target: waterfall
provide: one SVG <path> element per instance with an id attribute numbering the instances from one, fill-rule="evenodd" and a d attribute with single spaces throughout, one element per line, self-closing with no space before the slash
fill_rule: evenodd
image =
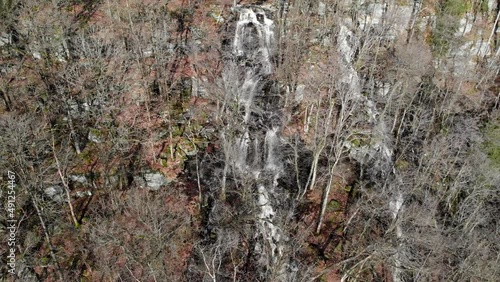
<path id="1" fill-rule="evenodd" d="M 249 135 L 248 131 L 244 131 L 246 132 L 240 137 L 239 142 L 237 150 L 237 160 L 236 164 L 237 168 L 243 171 L 247 168 L 247 158 L 249 143 Z"/>
<path id="2" fill-rule="evenodd" d="M 277 128 L 274 128 L 267 131 L 266 134 L 265 138 L 265 142 L 267 149 L 266 169 L 269 169 L 274 171 L 278 168 L 277 161 L 275 154 L 276 147 L 279 141 L 277 135 Z"/>
<path id="3" fill-rule="evenodd" d="M 240 10 L 240 17 L 237 23 L 234 41 L 233 45 L 233 49 L 236 55 L 241 56 L 246 55 L 250 58 L 259 61 L 264 69 L 263 74 L 269 74 L 272 72 L 272 68 L 270 60 L 270 55 L 272 51 L 274 43 L 274 22 L 266 16 L 263 11 L 255 12 L 251 9 L 244 8 Z"/>
<path id="4" fill-rule="evenodd" d="M 265 84 L 269 82 L 269 75 L 273 73 L 272 58 L 275 43 L 274 32 L 274 23 L 266 14 L 265 10 L 258 7 L 237 7 L 239 14 L 239 19 L 236 26 L 232 49 L 235 63 L 225 76 L 227 84 L 236 86 L 226 88 L 233 89 L 232 98 L 243 113 L 240 134 L 235 137 L 234 142 L 231 146 L 236 154 L 231 157 L 236 169 L 234 173 L 239 177 L 253 179 L 254 198 L 256 209 L 255 247 L 254 252 L 257 256 L 258 267 L 262 269 L 262 273 L 269 273 L 275 271 L 273 277 L 279 281 L 287 281 L 287 266 L 283 259 L 286 237 L 276 219 L 281 199 L 275 196 L 277 189 L 279 190 L 278 180 L 283 170 L 279 153 L 280 141 L 280 124 L 273 118 L 280 115 L 274 109 L 280 108 L 276 105 L 269 106 L 268 96 L 272 95 L 264 90 Z"/>
<path id="5" fill-rule="evenodd" d="M 253 103 L 253 99 L 256 91 L 256 88 L 259 82 L 258 76 L 252 70 L 247 70 L 245 79 L 239 91 L 239 103 L 243 104 L 245 113 L 244 117 L 244 121 L 247 122 L 249 121 L 251 111 L 251 107 Z"/>

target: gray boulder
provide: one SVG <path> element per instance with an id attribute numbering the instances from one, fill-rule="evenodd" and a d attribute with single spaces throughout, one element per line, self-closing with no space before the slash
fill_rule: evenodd
<path id="1" fill-rule="evenodd" d="M 44 194 L 50 199 L 55 202 L 63 202 L 64 200 L 63 196 L 64 192 L 64 188 L 63 187 L 58 185 L 53 185 L 55 186 L 51 186 L 44 189 Z"/>
<path id="2" fill-rule="evenodd" d="M 134 181 L 137 186 L 141 188 L 145 188 L 154 191 L 156 191 L 165 186 L 171 183 L 172 181 L 166 178 L 162 173 L 158 172 L 150 171 L 148 171 L 142 174 L 143 175 L 134 176 Z"/>
<path id="3" fill-rule="evenodd" d="M 87 185 L 88 183 L 88 181 L 85 175 L 79 174 L 75 174 L 73 175 L 69 175 L 68 177 L 71 181 L 79 183 L 83 185 Z"/>

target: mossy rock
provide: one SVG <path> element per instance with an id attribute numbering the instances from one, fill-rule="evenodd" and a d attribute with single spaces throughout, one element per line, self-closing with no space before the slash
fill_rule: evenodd
<path id="1" fill-rule="evenodd" d="M 87 146 L 83 151 L 81 154 L 77 155 L 85 164 L 89 164 L 93 163 L 93 158 L 92 150 L 89 149 L 90 146 L 88 144 Z"/>
<path id="2" fill-rule="evenodd" d="M 48 266 L 51 262 L 51 259 L 48 257 L 41 257 L 39 260 L 39 265 L 43 267 L 44 267 Z"/>
<path id="3" fill-rule="evenodd" d="M 171 133 L 173 137 L 175 137 L 182 136 L 184 132 L 184 129 L 182 125 L 175 125 L 177 126 L 172 126 L 171 129 Z"/>
<path id="4" fill-rule="evenodd" d="M 361 145 L 361 141 L 359 139 L 355 139 L 351 141 L 351 145 L 354 147 L 360 147 Z"/>
<path id="5" fill-rule="evenodd" d="M 334 250 L 334 253 L 339 254 L 343 253 L 342 252 L 342 241 L 340 241 L 337 245 Z"/>
<path id="6" fill-rule="evenodd" d="M 395 164 L 396 168 L 400 170 L 404 170 L 408 168 L 410 165 L 410 163 L 404 160 L 398 159 Z"/>
<path id="7" fill-rule="evenodd" d="M 94 143 L 102 143 L 104 139 L 104 135 L 102 131 L 98 129 L 94 128 L 90 128 L 89 130 L 88 137 L 89 141 L 90 141 Z"/>
<path id="8" fill-rule="evenodd" d="M 173 103 L 171 108 L 170 111 L 172 118 L 177 119 L 185 112 L 185 108 L 183 103 L 179 101 Z"/>
<path id="9" fill-rule="evenodd" d="M 329 212 L 333 212 L 338 211 L 341 207 L 340 203 L 336 200 L 334 200 L 334 199 L 330 201 L 327 205 L 327 211 Z"/>
<path id="10" fill-rule="evenodd" d="M 353 138 L 349 140 L 352 146 L 352 147 L 356 148 L 365 146 L 369 144 L 369 142 L 368 138 L 360 133 L 359 133 L 351 137 Z"/>

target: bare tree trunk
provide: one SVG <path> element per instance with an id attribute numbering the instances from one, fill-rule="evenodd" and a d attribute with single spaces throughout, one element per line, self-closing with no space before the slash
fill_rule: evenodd
<path id="1" fill-rule="evenodd" d="M 229 160 L 227 157 L 224 166 L 223 174 L 222 179 L 221 191 L 220 196 L 221 200 L 223 200 L 225 199 L 226 189 L 227 176 L 229 167 Z"/>
<path id="2" fill-rule="evenodd" d="M 412 13 L 409 25 L 407 38 L 406 43 L 408 44 L 411 40 L 413 36 L 414 32 L 414 27 L 422 6 L 420 0 L 414 0 L 413 5 Z"/>
<path id="3" fill-rule="evenodd" d="M 335 168 L 337 165 L 340 158 L 341 157 L 336 157 L 335 163 L 332 166 L 330 173 L 330 177 L 328 183 L 323 192 L 321 208 L 320 213 L 318 219 L 316 230 L 316 233 L 319 234 L 321 227 L 328 202 L 329 193 L 330 193 L 332 185 L 333 185 L 334 173 Z"/>
<path id="4" fill-rule="evenodd" d="M 72 120 L 71 114 L 68 110 L 68 121 L 70 128 L 71 140 L 72 138 L 74 143 L 75 149 L 78 155 L 81 154 L 81 151 L 78 140 L 78 137 L 74 129 L 73 123 Z"/>
<path id="5" fill-rule="evenodd" d="M 70 214 L 75 227 L 79 227 L 79 223 L 75 215 L 73 206 L 71 202 L 71 199 L 69 186 L 65 178 L 61 168 L 61 165 L 57 156 L 55 145 L 55 140 L 53 132 L 51 132 L 52 140 L 52 149 L 54 158 L 56 162 L 58 173 L 59 176 L 64 187 L 65 192 L 66 196 L 66 200 L 70 210 Z"/>
<path id="6" fill-rule="evenodd" d="M 318 150 L 315 152 L 312 165 L 311 168 L 310 177 L 309 175 L 310 182 L 308 182 L 308 189 L 312 191 L 315 185 L 317 174 L 317 170 L 319 159 L 319 158 L 324 147 L 324 145 L 320 145 Z"/>
<path id="7" fill-rule="evenodd" d="M 50 253 L 51 257 L 54 262 L 56 266 L 56 271 L 59 277 L 60 282 L 61 281 L 65 281 L 64 276 L 56 256 L 55 254 L 55 250 L 51 242 L 50 236 L 41 212 L 41 210 L 34 196 L 30 193 L 28 193 L 30 196 L 31 201 L 35 209 L 41 225 L 44 233 L 45 239 L 49 248 Z"/>
<path id="8" fill-rule="evenodd" d="M 2 97 L 2 98 L 4 101 L 7 111 L 11 111 L 11 102 L 10 98 L 5 92 L 0 89 L 0 94 Z"/>
<path id="9" fill-rule="evenodd" d="M 498 9 L 498 10 L 495 22 L 493 25 L 490 35 L 488 39 L 487 46 L 487 50 L 488 50 L 483 56 L 483 60 L 485 56 L 486 57 L 487 54 L 490 49 L 491 41 L 494 35 L 495 35 L 495 31 L 497 30 L 500 14 L 500 9 Z M 500 5 L 500 3 L 497 4 Z"/>
<path id="10" fill-rule="evenodd" d="M 329 98 L 330 102 L 328 114 L 324 120 L 323 127 L 324 131 L 322 133 L 321 138 L 318 145 L 315 149 L 314 153 L 314 157 L 309 178 L 306 187 L 309 187 L 309 190 L 313 190 L 314 186 L 316 182 L 318 162 L 322 152 L 326 145 L 327 136 L 329 131 L 335 103 L 334 99 L 330 96 Z M 318 103 L 314 132 L 316 138 L 318 135 L 318 125 L 320 117 L 319 118 L 319 113 L 321 109 L 321 102 Z"/>

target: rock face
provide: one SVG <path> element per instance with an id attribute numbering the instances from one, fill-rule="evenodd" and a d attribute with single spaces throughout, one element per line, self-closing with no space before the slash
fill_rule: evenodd
<path id="1" fill-rule="evenodd" d="M 191 88 L 192 96 L 196 97 L 200 97 L 205 98 L 209 97 L 207 91 L 204 87 L 203 84 L 207 82 L 207 78 L 205 77 L 198 78 L 194 77 L 191 77 Z"/>
<path id="2" fill-rule="evenodd" d="M 68 178 L 72 181 L 83 185 L 87 185 L 89 184 L 88 180 L 85 175 L 79 174 L 72 174 L 74 175 L 69 175 Z"/>
<path id="3" fill-rule="evenodd" d="M 91 128 L 89 131 L 88 136 L 88 140 L 91 142 L 98 144 L 103 142 L 101 134 L 102 134 L 99 130 Z"/>
<path id="4" fill-rule="evenodd" d="M 322 2 L 319 2 L 318 7 L 318 15 L 320 16 L 324 16 L 326 12 L 326 4 Z"/>
<path id="5" fill-rule="evenodd" d="M 0 47 L 2 47 L 6 45 L 11 44 L 11 35 L 6 33 L 1 33 L 0 36 Z"/>
<path id="6" fill-rule="evenodd" d="M 145 188 L 154 191 L 156 191 L 165 186 L 171 183 L 172 181 L 166 178 L 162 173 L 153 171 L 148 171 L 142 174 L 143 175 L 134 176 L 134 181 L 137 186 L 141 188 Z"/>
<path id="7" fill-rule="evenodd" d="M 56 202 L 62 202 L 63 200 L 63 195 L 64 191 L 63 187 L 58 185 L 53 185 L 55 186 L 51 186 L 44 189 L 44 194 L 53 201 Z"/>

